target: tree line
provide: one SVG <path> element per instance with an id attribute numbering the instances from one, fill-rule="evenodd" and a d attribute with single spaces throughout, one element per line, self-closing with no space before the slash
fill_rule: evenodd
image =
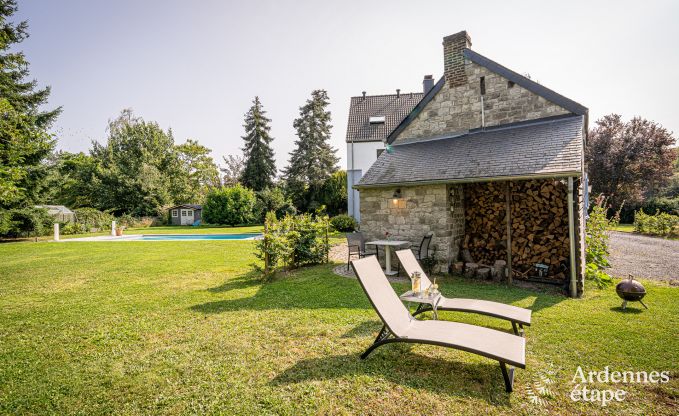
<path id="1" fill-rule="evenodd" d="M 343 212 L 346 200 L 346 174 L 338 169 L 336 151 L 330 146 L 331 114 L 327 109 L 329 100 L 326 90 L 316 90 L 301 108 L 299 116 L 293 123 L 297 135 L 296 148 L 290 155 L 290 164 L 279 174 L 276 168 L 270 132 L 272 125 L 258 96 L 245 115 L 242 155 L 230 155 L 224 158 L 225 166 L 220 168 L 210 155 L 212 151 L 193 138 L 177 144 L 171 129 L 164 130 L 156 122 L 144 120 L 130 109 L 125 109 L 108 123 L 106 139 L 101 143 L 94 141 L 89 152 L 74 153 L 55 150 L 57 139 L 49 130 L 63 109 L 42 110 L 49 98 L 50 88 L 37 89 L 37 81 L 29 79 L 29 65 L 23 53 L 14 50 L 28 35 L 26 22 L 12 23 L 9 19 L 18 11 L 15 0 L 0 0 L 0 234 L 22 222 L 35 222 L 31 212 L 36 204 L 58 204 L 73 208 L 90 207 L 116 215 L 153 216 L 163 215 L 168 206 L 184 203 L 205 203 L 212 197 L 224 201 L 226 195 L 253 199 L 253 210 L 240 220 L 259 221 L 266 211 L 287 212 L 308 212 L 323 209 L 332 214 Z M 227 222 L 222 217 L 214 217 L 219 223 Z M 237 186 L 246 190 L 225 190 Z"/>

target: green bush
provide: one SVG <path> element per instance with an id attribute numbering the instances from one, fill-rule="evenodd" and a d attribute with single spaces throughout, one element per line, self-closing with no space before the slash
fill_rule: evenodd
<path id="1" fill-rule="evenodd" d="M 8 237 L 23 237 L 48 235 L 53 231 L 54 218 L 48 214 L 47 210 L 43 208 L 34 208 L 22 208 L 7 210 L 3 212 L 0 219 L 2 231 L 2 235 Z"/>
<path id="2" fill-rule="evenodd" d="M 340 232 L 352 232 L 356 230 L 358 224 L 354 218 L 350 216 L 342 214 L 343 215 L 338 215 L 330 219 L 330 223 L 333 229 Z"/>
<path id="3" fill-rule="evenodd" d="M 641 210 L 646 213 L 653 213 L 657 212 L 670 214 L 673 215 L 679 215 L 679 197 L 667 198 L 669 197 L 660 197 L 647 200 L 641 204 L 629 205 L 629 204 L 623 206 L 621 214 L 621 222 L 626 223 L 633 223 L 637 212 Z"/>
<path id="4" fill-rule="evenodd" d="M 207 195 L 205 204 L 203 206 L 203 218 L 206 223 L 213 224 L 227 224 L 232 226 L 249 223 L 255 219 L 255 211 L 256 197 L 253 191 L 239 184 L 229 187 L 224 187 L 211 190 Z"/>
<path id="5" fill-rule="evenodd" d="M 72 227 L 73 230 L 76 230 L 80 232 L 73 232 L 73 234 L 85 232 L 89 232 L 91 228 L 103 229 L 107 229 L 111 226 L 111 222 L 115 219 L 110 213 L 100 211 L 94 208 L 80 208 L 75 210 L 77 227 Z M 68 233 L 64 229 L 64 234 Z"/>
<path id="6" fill-rule="evenodd" d="M 265 279 L 270 279 L 279 271 L 292 269 L 307 265 L 319 264 L 328 261 L 329 245 L 327 236 L 329 225 L 328 216 L 313 216 L 309 214 L 304 214 L 297 216 L 287 215 L 281 219 L 277 219 L 274 213 L 270 212 L 266 215 L 264 237 L 256 243 L 256 256 L 264 262 L 264 269 L 256 265 L 257 270 L 262 271 Z"/>
<path id="7" fill-rule="evenodd" d="M 634 224 L 634 230 L 640 233 L 659 236 L 670 236 L 679 235 L 679 216 L 670 214 L 657 210 L 655 215 L 646 214 L 643 210 L 640 210 L 635 213 Z"/>

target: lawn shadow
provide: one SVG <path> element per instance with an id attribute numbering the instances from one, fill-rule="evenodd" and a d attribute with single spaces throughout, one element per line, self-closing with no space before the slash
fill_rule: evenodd
<path id="1" fill-rule="evenodd" d="M 382 326 L 382 322 L 378 320 L 368 320 L 362 322 L 353 328 L 343 334 L 340 338 L 350 338 L 372 336 L 372 337 L 376 336 Z"/>
<path id="2" fill-rule="evenodd" d="M 226 293 L 231 290 L 259 286 L 258 290 L 253 296 L 242 298 L 218 300 L 191 306 L 192 310 L 200 313 L 211 314 L 240 310 L 305 309 L 335 309 L 339 308 L 354 309 L 368 309 L 370 306 L 367 299 L 356 281 L 341 278 L 324 269 L 329 266 L 320 266 L 312 268 L 304 269 L 280 277 L 270 282 L 263 282 L 253 273 L 246 274 L 234 280 L 230 280 L 216 287 L 206 289 L 213 293 Z"/>
<path id="3" fill-rule="evenodd" d="M 506 392 L 500 368 L 497 363 L 468 363 L 434 358 L 411 352 L 413 345 L 392 345 L 374 353 L 364 361 L 360 359 L 359 354 L 335 355 L 301 360 L 279 374 L 270 383 L 272 387 L 309 381 L 323 381 L 351 377 L 361 378 L 367 376 L 383 380 L 406 387 L 425 390 L 438 394 L 463 398 L 476 397 L 494 405 L 508 406 L 510 402 Z"/>
<path id="4" fill-rule="evenodd" d="M 211 294 L 227 293 L 232 290 L 260 286 L 253 296 L 232 299 L 222 299 L 191 306 L 192 311 L 209 314 L 241 310 L 302 309 L 372 309 L 357 280 L 344 278 L 332 273 L 333 264 L 301 269 L 281 276 L 270 282 L 262 282 L 256 272 L 251 271 L 235 279 L 231 279 L 218 286 L 207 289 Z M 470 298 L 487 300 L 510 304 L 521 303 L 528 298 L 533 300 L 532 305 L 520 305 L 529 308 L 534 312 L 553 306 L 567 299 L 563 296 L 532 291 L 527 289 L 497 284 L 489 284 L 453 278 L 440 279 L 440 290 L 446 297 Z M 405 292 L 409 287 L 409 282 L 391 284 L 397 293 Z"/>
<path id="5" fill-rule="evenodd" d="M 629 306 L 628 305 L 626 309 L 624 309 L 620 306 L 616 306 L 618 307 L 611 307 L 610 310 L 614 312 L 623 313 L 639 314 L 643 312 L 644 310 L 645 309 L 637 308 L 633 308 Z"/>
<path id="6" fill-rule="evenodd" d="M 238 278 L 227 281 L 221 285 L 206 289 L 212 293 L 220 293 L 227 292 L 231 290 L 243 289 L 251 287 L 256 286 L 262 283 L 257 272 L 251 271 L 247 273 L 238 277 Z"/>

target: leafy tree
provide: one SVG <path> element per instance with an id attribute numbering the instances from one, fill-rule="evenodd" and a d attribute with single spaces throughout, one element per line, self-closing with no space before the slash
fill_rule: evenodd
<path id="1" fill-rule="evenodd" d="M 610 197 L 610 203 L 614 209 L 618 209 L 624 201 L 632 206 L 639 203 L 662 187 L 672 175 L 672 170 L 675 154 L 671 146 L 676 142 L 670 132 L 655 122 L 636 117 L 627 123 L 623 122 L 620 115 L 610 114 L 597 121 L 597 126 L 590 132 L 585 153 L 590 181 L 593 193 L 602 193 Z"/>
<path id="2" fill-rule="evenodd" d="M 255 193 L 250 189 L 246 188 L 239 184 L 229 187 L 224 187 L 212 190 L 207 194 L 205 204 L 203 204 L 203 218 L 207 223 L 214 224 L 227 224 L 233 226 L 240 224 L 245 224 L 254 220 L 254 212 L 256 201 Z"/>
<path id="3" fill-rule="evenodd" d="M 91 156 L 84 153 L 73 153 L 61 151 L 54 154 L 52 162 L 51 171 L 48 181 L 48 186 L 50 193 L 46 200 L 51 203 L 65 205 L 71 208 L 90 207 L 96 205 L 99 192 L 107 192 L 97 186 L 96 174 L 98 165 L 96 159 Z"/>
<path id="4" fill-rule="evenodd" d="M 241 179 L 243 185 L 256 191 L 261 191 L 266 188 L 272 187 L 276 173 L 276 169 L 273 149 L 271 147 L 272 138 L 269 133 L 271 120 L 267 118 L 258 97 L 256 96 L 250 109 L 245 115 L 245 122 L 244 126 L 246 134 L 242 137 L 245 142 L 244 153 L 245 161 Z"/>
<path id="5" fill-rule="evenodd" d="M 228 155 L 228 157 L 223 157 L 223 161 L 225 162 L 226 166 L 220 169 L 224 175 L 223 180 L 224 186 L 232 186 L 240 183 L 243 172 L 245 162 L 243 157 L 236 155 Z"/>
<path id="6" fill-rule="evenodd" d="M 300 117 L 294 120 L 293 125 L 296 129 L 298 138 L 295 142 L 296 148 L 290 155 L 289 165 L 284 172 L 287 184 L 287 189 L 297 207 L 306 210 L 313 208 L 310 197 L 319 190 L 324 181 L 337 170 L 338 159 L 336 153 L 329 143 L 331 126 L 331 114 L 327 109 L 329 99 L 326 90 L 314 90 L 304 106 L 300 107 Z"/>
<path id="7" fill-rule="evenodd" d="M 347 173 L 343 170 L 339 170 L 326 179 L 323 183 L 316 198 L 319 203 L 326 206 L 326 210 L 329 215 L 336 215 L 347 212 Z"/>
<path id="8" fill-rule="evenodd" d="M 185 188 L 173 196 L 176 202 L 202 202 L 209 189 L 220 186 L 219 169 L 210 155 L 211 149 L 201 145 L 195 140 L 188 139 L 185 143 L 175 147 L 177 152 L 183 173 L 181 184 Z"/>
<path id="9" fill-rule="evenodd" d="M 14 24 L 9 20 L 17 10 L 16 2 L 12 0 L 0 0 L 0 209 L 27 206 L 39 202 L 40 194 L 43 189 L 47 170 L 43 162 L 53 149 L 55 142 L 46 130 L 61 112 L 60 108 L 49 111 L 41 111 L 40 107 L 47 102 L 50 92 L 49 86 L 36 91 L 37 81 L 26 79 L 29 75 L 29 65 L 23 53 L 16 50 L 16 45 L 22 42 L 28 35 L 26 21 Z"/>
<path id="10" fill-rule="evenodd" d="M 281 218 L 287 214 L 294 215 L 296 214 L 296 209 L 290 200 L 285 194 L 281 188 L 277 187 L 267 188 L 261 191 L 256 192 L 257 202 L 255 210 L 260 220 L 263 221 L 269 212 L 274 212 L 277 218 Z"/>
<path id="11" fill-rule="evenodd" d="M 108 124 L 109 136 L 105 145 L 94 142 L 91 153 L 99 165 L 95 176 L 102 192 L 98 193 L 98 200 L 95 207 L 104 210 L 112 210 L 116 215 L 129 214 L 139 216 L 149 216 L 161 214 L 163 207 L 174 203 L 172 191 L 182 188 L 182 171 L 171 130 L 165 132 L 154 122 L 147 122 L 133 114 L 132 110 L 128 109 L 122 111 L 119 117 Z"/>

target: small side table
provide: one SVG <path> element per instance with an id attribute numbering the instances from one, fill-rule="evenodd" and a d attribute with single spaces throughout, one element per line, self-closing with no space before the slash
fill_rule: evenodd
<path id="1" fill-rule="evenodd" d="M 434 319 L 438 320 L 437 311 L 438 304 L 441 299 L 441 294 L 439 293 L 431 297 L 423 295 L 423 297 L 420 297 L 412 291 L 408 291 L 399 296 L 400 300 L 406 301 L 410 303 L 417 303 L 418 305 L 417 310 L 411 315 L 415 316 L 420 313 L 432 310 Z"/>

